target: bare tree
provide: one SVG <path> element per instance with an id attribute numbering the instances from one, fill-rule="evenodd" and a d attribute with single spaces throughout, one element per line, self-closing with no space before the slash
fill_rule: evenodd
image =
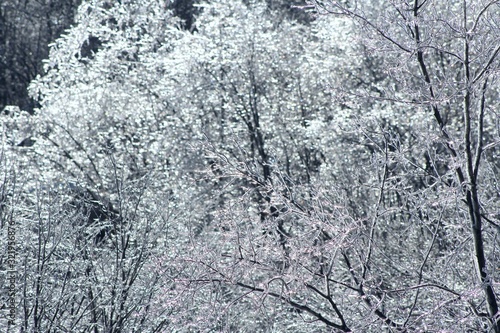
<path id="1" fill-rule="evenodd" d="M 385 61 L 390 80 L 395 82 L 395 89 L 383 91 L 373 97 L 388 100 L 392 99 L 407 104 L 418 104 L 427 108 L 435 123 L 436 141 L 445 148 L 444 166 L 455 174 L 449 185 L 457 194 L 468 217 L 460 222 L 468 225 L 471 237 L 471 244 L 477 278 L 476 283 L 483 291 L 484 306 L 493 331 L 499 332 L 498 298 L 493 288 L 496 275 L 494 268 L 498 265 L 496 256 L 492 256 L 495 250 L 497 221 L 490 213 L 493 208 L 488 206 L 495 194 L 487 190 L 491 182 L 495 182 L 491 172 L 497 169 L 493 153 L 498 142 L 495 126 L 497 116 L 493 110 L 497 107 L 498 91 L 492 84 L 498 80 L 499 54 L 500 48 L 498 39 L 499 1 L 463 2 L 451 5 L 438 1 L 415 1 L 397 3 L 389 1 L 360 2 L 310 1 L 319 14 L 328 14 L 350 18 L 368 35 L 361 37 L 368 47 Z M 440 171 L 434 164 L 432 173 L 440 176 Z M 369 246 L 367 257 L 369 262 L 371 251 Z M 385 187 L 381 183 L 381 195 Z M 385 182 L 387 169 L 383 177 Z"/>

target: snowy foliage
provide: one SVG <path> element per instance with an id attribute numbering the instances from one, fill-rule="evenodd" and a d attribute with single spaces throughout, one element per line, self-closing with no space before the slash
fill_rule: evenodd
<path id="1" fill-rule="evenodd" d="M 18 325 L 21 331 L 74 332 L 270 332 L 499 331 L 496 293 L 498 274 L 498 124 L 498 1 L 452 4 L 431 0 L 419 2 L 369 1 L 355 5 L 348 1 L 309 1 L 315 12 L 312 20 L 296 20 L 265 1 L 215 0 L 200 3 L 193 26 L 187 31 L 164 0 L 117 1 L 87 0 L 79 8 L 75 25 L 53 44 L 44 75 L 31 82 L 30 91 L 42 105 L 32 116 L 15 109 L 1 115 L 3 127 L 0 210 L 3 225 L 11 217 L 17 220 L 19 255 Z M 30 134 L 30 146 L 16 145 Z"/>

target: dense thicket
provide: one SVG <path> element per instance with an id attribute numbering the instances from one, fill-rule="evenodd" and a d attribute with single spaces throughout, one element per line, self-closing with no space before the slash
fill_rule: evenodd
<path id="1" fill-rule="evenodd" d="M 74 332 L 263 332 L 499 331 L 497 286 L 498 274 L 498 144 L 499 1 L 464 1 L 453 5 L 437 0 L 398 2 L 379 0 L 360 2 L 313 1 L 300 12 L 281 1 L 184 1 L 138 0 L 122 1 L 86 0 L 79 6 L 74 25 L 52 45 L 43 76 L 31 81 L 30 92 L 40 105 L 32 115 L 15 108 L 3 115 L 1 198 L 2 237 L 7 237 L 7 224 L 15 222 L 18 249 L 17 316 L 15 326 L 0 322 L 0 327 L 13 331 Z M 15 144 L 30 134 L 30 147 Z"/>

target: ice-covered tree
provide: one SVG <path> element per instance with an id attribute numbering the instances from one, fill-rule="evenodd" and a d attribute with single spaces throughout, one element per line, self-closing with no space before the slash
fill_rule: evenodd
<path id="1" fill-rule="evenodd" d="M 22 319 L 24 330 L 109 332 L 180 331 L 358 331 L 497 330 L 497 210 L 496 158 L 498 89 L 498 3 L 484 1 L 449 5 L 438 1 L 409 2 L 369 1 L 361 3 L 326 1 L 310 2 L 317 13 L 308 20 L 281 11 L 281 1 L 201 1 L 189 28 L 164 1 L 144 0 L 114 2 L 90 0 L 80 5 L 75 26 L 53 44 L 44 75 L 33 82 L 30 90 L 42 105 L 32 117 L 16 111 L 5 115 L 5 142 L 16 142 L 26 130 L 33 134 L 33 146 L 4 149 L 5 174 L 2 221 L 16 215 L 23 225 L 22 286 Z M 17 155 L 39 176 L 16 187 L 11 179 Z"/>

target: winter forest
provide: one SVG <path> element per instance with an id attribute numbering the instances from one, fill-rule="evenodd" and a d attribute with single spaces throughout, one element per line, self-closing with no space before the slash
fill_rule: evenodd
<path id="1" fill-rule="evenodd" d="M 500 332 L 500 0 L 120 0 L 0 0 L 0 331 L 49 333 L 236 332 Z"/>

